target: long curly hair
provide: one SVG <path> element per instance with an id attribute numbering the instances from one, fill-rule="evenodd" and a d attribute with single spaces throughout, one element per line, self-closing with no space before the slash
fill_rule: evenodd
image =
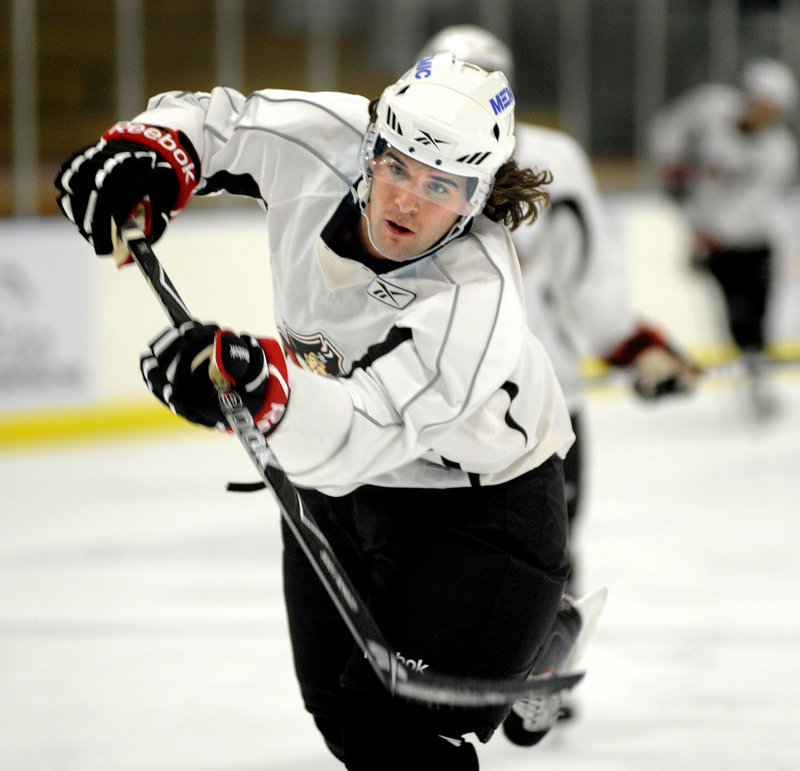
<path id="1" fill-rule="evenodd" d="M 552 182 L 552 173 L 548 170 L 536 170 L 529 168 L 520 168 L 513 157 L 499 168 L 495 176 L 494 184 L 482 211 L 490 220 L 503 223 L 513 230 L 526 221 L 535 222 L 539 211 L 550 205 L 550 194 L 544 187 Z M 374 123 L 377 118 L 378 97 L 369 102 L 370 121 Z"/>
<path id="2" fill-rule="evenodd" d="M 513 157 L 498 169 L 493 186 L 483 210 L 484 215 L 496 222 L 504 222 L 512 231 L 526 221 L 534 222 L 540 210 L 550 205 L 550 195 L 544 186 L 552 183 L 552 173 L 548 170 L 539 171 L 528 168 L 520 168 Z"/>

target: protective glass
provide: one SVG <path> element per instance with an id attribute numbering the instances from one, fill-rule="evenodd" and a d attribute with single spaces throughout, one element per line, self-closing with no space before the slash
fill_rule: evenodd
<path id="1" fill-rule="evenodd" d="M 460 215 L 469 216 L 475 214 L 478 203 L 473 198 L 479 182 L 476 178 L 448 173 L 431 166 L 412 160 L 390 145 L 386 145 L 380 155 L 370 159 L 369 164 L 374 179 L 385 182 Z"/>

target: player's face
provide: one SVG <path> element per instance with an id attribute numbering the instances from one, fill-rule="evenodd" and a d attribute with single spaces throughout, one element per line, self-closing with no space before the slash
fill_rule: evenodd
<path id="1" fill-rule="evenodd" d="M 449 232 L 467 206 L 467 177 L 445 173 L 412 159 L 393 148 L 390 148 L 372 163 L 373 181 L 369 200 L 360 224 L 362 239 L 367 249 L 373 256 L 399 261 L 408 260 L 424 252 Z"/>

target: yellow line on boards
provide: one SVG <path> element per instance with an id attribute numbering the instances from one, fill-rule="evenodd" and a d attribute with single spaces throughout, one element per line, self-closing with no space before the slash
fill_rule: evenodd
<path id="1" fill-rule="evenodd" d="M 156 432 L 166 433 L 187 430 L 197 430 L 196 426 L 175 415 L 154 399 L 123 402 L 109 402 L 71 406 L 55 405 L 48 408 L 42 407 L 25 411 L 0 411 L 0 451 L 50 443 L 86 440 L 114 439 L 121 436 Z M 593 388 L 620 387 L 620 381 L 609 376 L 613 370 L 596 358 L 586 357 L 581 368 L 587 387 Z M 703 367 L 713 368 L 724 362 L 736 361 L 736 351 L 729 346 L 716 346 L 689 351 L 691 359 Z M 800 361 L 800 341 L 792 341 L 771 345 L 769 352 L 775 364 L 795 364 Z"/>
<path id="2" fill-rule="evenodd" d="M 192 428 L 191 424 L 173 414 L 159 403 L 111 403 L 64 407 L 56 406 L 50 409 L 40 409 L 0 414 L 0 449 L 31 444 L 74 441 L 84 439 L 106 439 L 121 435 L 158 431 L 165 432 Z"/>

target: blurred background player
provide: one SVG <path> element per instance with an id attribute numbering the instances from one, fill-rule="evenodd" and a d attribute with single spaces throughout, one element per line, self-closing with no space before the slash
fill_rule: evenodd
<path id="1" fill-rule="evenodd" d="M 796 139 L 784 120 L 797 102 L 797 81 L 788 66 L 770 58 L 748 62 L 742 73 L 742 88 L 714 83 L 697 86 L 661 109 L 651 122 L 649 151 L 668 193 L 680 202 L 694 234 L 692 264 L 710 273 L 721 291 L 730 335 L 742 354 L 750 403 L 757 418 L 774 414 L 777 404 L 764 379 L 768 311 L 775 246 L 774 214 L 781 195 L 796 181 L 798 164 Z"/>
<path id="2" fill-rule="evenodd" d="M 699 371 L 653 326 L 638 319 L 628 292 L 625 250 L 602 210 L 602 204 L 589 160 L 579 143 L 564 132 L 516 121 L 516 157 L 522 166 L 551 171 L 554 178 L 549 186 L 551 201 L 533 226 L 518 227 L 512 235 L 522 269 L 529 325 L 547 350 L 565 394 L 576 439 L 564 462 L 569 522 L 573 533 L 580 510 L 584 462 L 581 359 L 592 354 L 610 365 L 630 370 L 635 392 L 647 400 L 693 389 Z M 421 56 L 447 50 L 488 70 L 501 70 L 514 85 L 513 59 L 509 47 L 489 31 L 473 25 L 456 25 L 443 28 L 422 48 Z M 505 732 L 514 743 L 529 745 L 538 742 L 544 735 L 542 727 L 552 723 L 552 713 L 560 710 L 565 717 L 571 711 L 555 699 L 527 699 L 517 703 L 504 724 Z M 568 590 L 576 594 L 579 572 L 573 543 L 570 556 L 572 573 Z"/>

